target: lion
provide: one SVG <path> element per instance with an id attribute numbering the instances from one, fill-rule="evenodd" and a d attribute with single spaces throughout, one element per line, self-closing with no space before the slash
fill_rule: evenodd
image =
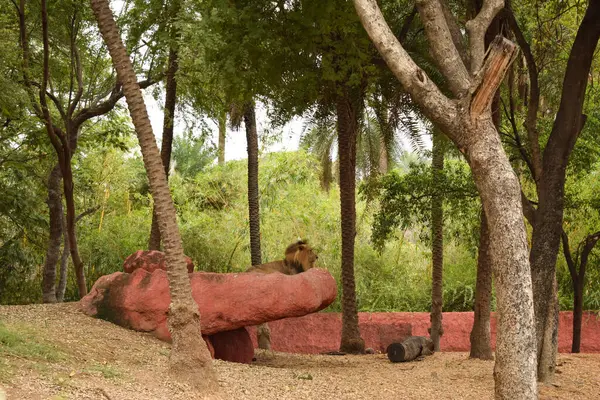
<path id="1" fill-rule="evenodd" d="M 294 275 L 315 267 L 315 263 L 319 259 L 307 242 L 303 240 L 298 240 L 298 241 L 289 245 L 285 251 L 285 257 L 284 259 L 263 264 L 249 268 L 246 272 L 255 272 L 270 273 L 279 272 L 288 275 Z"/>
<path id="2" fill-rule="evenodd" d="M 289 245 L 286 249 L 284 259 L 263 264 L 249 268 L 246 272 L 252 272 L 269 274 L 272 273 L 282 273 L 288 275 L 293 275 L 301 273 L 315 267 L 318 257 L 305 240 L 300 240 Z M 270 330 L 267 324 L 265 323 L 257 326 L 257 337 L 259 348 L 270 350 Z"/>

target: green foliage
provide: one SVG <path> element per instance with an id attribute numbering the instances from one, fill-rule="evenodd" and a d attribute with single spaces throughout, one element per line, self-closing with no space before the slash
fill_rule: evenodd
<path id="1" fill-rule="evenodd" d="M 415 226 L 424 226 L 430 224 L 431 212 L 431 201 L 434 196 L 441 196 L 444 200 L 446 210 L 445 215 L 452 215 L 452 220 L 456 223 L 472 220 L 473 214 L 473 209 L 477 207 L 477 192 L 465 162 L 458 160 L 448 160 L 438 183 L 433 178 L 430 166 L 424 162 L 410 164 L 407 173 L 395 170 L 376 180 L 371 180 L 362 185 L 360 191 L 365 198 L 380 198 L 380 207 L 374 218 L 372 241 L 377 249 L 382 249 L 385 243 L 393 234 L 397 228 L 405 229 Z"/>

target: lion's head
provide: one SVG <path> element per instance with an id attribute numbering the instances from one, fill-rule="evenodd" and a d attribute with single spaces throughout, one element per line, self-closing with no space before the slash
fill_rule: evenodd
<path id="1" fill-rule="evenodd" d="M 304 272 L 315 267 L 315 264 L 318 257 L 307 243 L 306 241 L 300 240 L 288 246 L 285 252 L 285 262 L 297 271 L 297 273 Z"/>

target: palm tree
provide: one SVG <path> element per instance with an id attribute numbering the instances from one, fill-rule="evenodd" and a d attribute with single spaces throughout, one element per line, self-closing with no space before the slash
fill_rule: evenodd
<path id="1" fill-rule="evenodd" d="M 354 249 L 356 229 L 355 224 L 356 217 L 355 200 L 356 176 L 356 140 L 363 107 L 363 97 L 362 88 L 356 88 L 342 87 L 337 97 L 336 102 L 340 195 L 341 214 L 342 258 L 341 266 L 342 272 L 342 327 L 340 351 L 351 353 L 364 353 L 365 345 L 358 327 L 358 313 L 356 301 L 356 294 L 354 272 Z"/>
<path id="2" fill-rule="evenodd" d="M 132 120 L 137 134 L 155 205 L 161 233 L 162 233 L 168 268 L 167 272 L 169 283 L 171 299 L 168 316 L 168 323 L 173 342 L 170 360 L 170 370 L 176 378 L 181 379 L 206 392 L 216 392 L 218 388 L 215 372 L 212 367 L 211 357 L 200 331 L 200 316 L 197 305 L 193 299 L 180 236 L 176 219 L 176 213 L 167 182 L 166 176 L 143 99 L 131 61 L 123 44 L 107 0 L 91 0 L 92 8 L 102 35 L 110 54 L 119 79 L 122 84 Z"/>
<path id="3" fill-rule="evenodd" d="M 443 289 L 443 198 L 439 193 L 432 197 L 431 209 L 432 233 L 432 299 L 431 322 L 430 336 L 434 344 L 434 351 L 440 351 L 440 338 L 443 332 L 442 323 Z M 434 127 L 432 142 L 432 175 L 434 187 L 437 187 L 443 174 L 444 160 L 444 146 L 442 133 Z"/>
<path id="4" fill-rule="evenodd" d="M 262 264 L 260 237 L 260 213 L 259 200 L 258 177 L 258 141 L 257 126 L 255 112 L 255 105 L 253 101 L 249 101 L 242 104 L 232 103 L 230 109 L 230 121 L 232 128 L 237 129 L 240 127 L 243 119 L 245 127 L 247 143 L 248 161 L 248 198 L 249 216 L 250 238 L 251 260 L 252 267 Z"/>
<path id="5" fill-rule="evenodd" d="M 178 48 L 177 44 L 178 36 L 177 28 L 173 22 L 177 17 L 180 6 L 179 1 L 173 1 L 170 8 L 171 13 L 170 18 L 172 23 L 171 34 L 168 58 L 168 66 L 166 76 L 165 100 L 162 141 L 161 148 L 161 157 L 167 179 L 169 172 L 171 158 L 174 128 L 174 122 L 177 99 L 177 84 L 176 75 L 179 67 L 178 58 Z M 161 238 L 155 207 L 154 206 L 148 250 L 160 250 Z"/>

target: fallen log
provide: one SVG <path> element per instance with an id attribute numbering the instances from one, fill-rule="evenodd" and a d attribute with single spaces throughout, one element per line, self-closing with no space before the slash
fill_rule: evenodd
<path id="1" fill-rule="evenodd" d="M 434 350 L 433 342 L 430 338 L 422 336 L 412 336 L 400 343 L 393 343 L 388 346 L 387 351 L 388 359 L 392 362 L 404 362 L 413 360 L 419 357 L 433 354 Z"/>

